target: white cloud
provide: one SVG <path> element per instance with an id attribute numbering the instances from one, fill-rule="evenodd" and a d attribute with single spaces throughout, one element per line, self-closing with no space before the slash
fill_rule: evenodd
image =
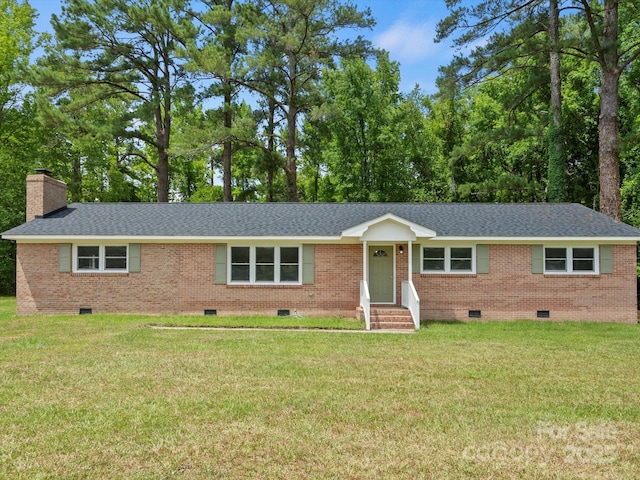
<path id="1" fill-rule="evenodd" d="M 375 38 L 375 43 L 377 47 L 390 51 L 391 57 L 405 64 L 417 63 L 432 55 L 437 48 L 434 43 L 435 29 L 433 23 L 429 22 L 418 24 L 412 24 L 404 20 L 398 20 L 390 28 L 383 32 Z"/>

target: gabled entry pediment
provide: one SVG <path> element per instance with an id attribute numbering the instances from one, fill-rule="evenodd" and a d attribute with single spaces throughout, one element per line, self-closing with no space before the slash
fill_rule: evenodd
<path id="1" fill-rule="evenodd" d="M 342 237 L 358 237 L 360 240 L 369 242 L 374 241 L 396 242 L 403 241 L 415 241 L 418 237 L 425 238 L 431 238 L 436 236 L 436 232 L 390 213 L 350 228 L 342 232 Z"/>

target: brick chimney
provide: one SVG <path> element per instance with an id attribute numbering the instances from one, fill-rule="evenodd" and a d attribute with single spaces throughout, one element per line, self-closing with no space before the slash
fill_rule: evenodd
<path id="1" fill-rule="evenodd" d="M 37 216 L 42 216 L 67 206 L 67 184 L 51 177 L 51 172 L 45 169 L 36 169 L 36 174 L 27 176 L 26 199 L 26 222 L 31 221 Z"/>

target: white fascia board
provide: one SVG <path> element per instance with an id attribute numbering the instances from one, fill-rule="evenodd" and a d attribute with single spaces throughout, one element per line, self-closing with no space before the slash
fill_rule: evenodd
<path id="1" fill-rule="evenodd" d="M 427 237 L 431 238 L 436 236 L 436 232 L 432 230 L 393 214 L 388 213 L 384 215 L 358 225 L 349 228 L 343 231 L 341 235 L 343 237 L 362 237 L 367 230 L 372 226 L 388 220 L 394 221 L 412 230 L 417 237 Z"/>
<path id="2" fill-rule="evenodd" d="M 169 236 L 85 235 L 10 235 L 2 236 L 3 239 L 15 241 L 19 243 L 68 243 L 91 242 L 114 243 L 195 243 L 282 242 L 315 243 L 331 244 L 340 243 L 359 243 L 359 237 L 349 229 L 344 231 L 342 236 L 258 236 L 236 237 L 208 236 Z M 452 242 L 518 244 L 569 243 L 576 242 L 589 243 L 634 244 L 640 242 L 640 237 L 471 237 L 449 236 L 433 236 L 416 233 L 416 242 Z"/>
<path id="3" fill-rule="evenodd" d="M 138 236 L 116 235 L 11 235 L 7 236 L 3 236 L 3 239 L 16 241 L 19 243 L 73 243 L 90 242 L 113 243 L 207 243 L 262 242 L 284 242 L 311 243 L 346 243 L 339 237 L 301 236 L 269 236 L 251 237 L 193 236 Z"/>
<path id="4" fill-rule="evenodd" d="M 584 236 L 564 237 L 470 237 L 448 236 L 442 236 L 440 237 L 435 237 L 425 240 L 436 242 L 457 242 L 490 243 L 519 244 L 538 244 L 554 242 L 559 243 L 585 242 L 592 243 L 607 243 L 632 244 L 640 242 L 640 237 L 588 237 Z"/>

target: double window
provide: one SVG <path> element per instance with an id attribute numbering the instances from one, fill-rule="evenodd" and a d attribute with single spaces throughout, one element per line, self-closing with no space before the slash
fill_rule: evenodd
<path id="1" fill-rule="evenodd" d="M 126 245 L 77 245 L 75 248 L 74 270 L 78 272 L 126 272 L 128 268 L 128 249 Z"/>
<path id="2" fill-rule="evenodd" d="M 544 247 L 544 269 L 545 273 L 598 273 L 597 251 L 596 247 L 553 247 Z"/>
<path id="3" fill-rule="evenodd" d="M 443 246 L 437 247 L 423 247 L 422 252 L 422 269 L 423 273 L 475 273 L 475 248 L 470 246 Z"/>
<path id="4" fill-rule="evenodd" d="M 296 246 L 231 246 L 230 251 L 230 278 L 232 283 L 296 284 L 300 283 L 300 248 Z"/>

